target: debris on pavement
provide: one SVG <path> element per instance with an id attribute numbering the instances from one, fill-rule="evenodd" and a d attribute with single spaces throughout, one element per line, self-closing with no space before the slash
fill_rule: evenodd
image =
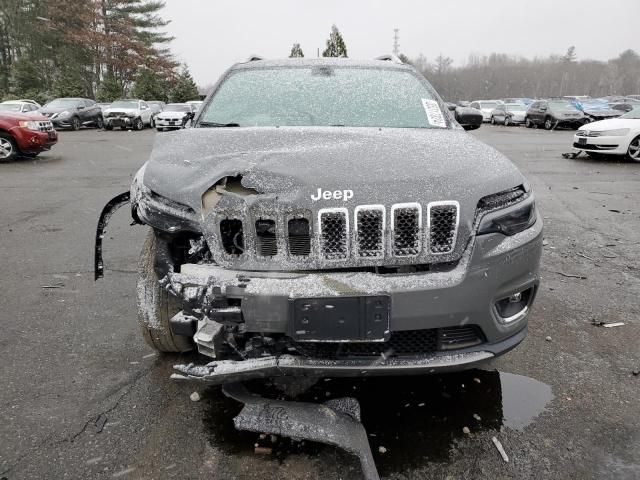
<path id="1" fill-rule="evenodd" d="M 635 376 L 639 376 L 640 374 L 640 370 L 633 370 L 632 373 Z"/>
<path id="2" fill-rule="evenodd" d="M 254 453 L 260 455 L 270 455 L 272 452 L 272 448 L 268 447 L 265 447 L 257 446 L 255 447 L 254 448 Z"/>
<path id="3" fill-rule="evenodd" d="M 387 449 L 383 446 L 379 446 L 378 448 L 378 452 L 382 454 L 386 453 L 387 451 Z"/>
<path id="4" fill-rule="evenodd" d="M 505 462 L 507 463 L 509 462 L 509 458 L 502 445 L 500 441 L 494 436 L 493 435 L 492 440 L 492 441 L 496 447 L 496 448 L 502 457 Z"/>
<path id="5" fill-rule="evenodd" d="M 608 328 L 623 326 L 626 324 L 623 322 L 612 322 L 608 323 L 600 321 L 596 321 L 595 318 L 592 322 L 593 325 L 596 326 Z"/>
<path id="6" fill-rule="evenodd" d="M 201 397 L 199 393 L 197 392 L 192 392 L 190 396 L 191 401 L 196 402 L 200 401 Z"/>
<path id="7" fill-rule="evenodd" d="M 62 282 L 57 282 L 55 283 L 46 285 L 42 285 L 41 288 L 46 289 L 51 289 L 62 288 L 66 285 Z"/>
<path id="8" fill-rule="evenodd" d="M 550 336 L 546 336 L 545 339 L 546 341 L 550 342 L 552 339 L 552 337 Z"/>
<path id="9" fill-rule="evenodd" d="M 101 433 L 104 428 L 104 427 L 107 422 L 107 416 L 103 414 L 100 414 L 97 418 L 94 423 L 95 427 L 95 433 Z"/>
<path id="10" fill-rule="evenodd" d="M 568 274 L 563 272 L 557 271 L 558 272 L 554 272 L 564 277 L 568 278 L 587 279 L 587 277 L 585 276 L 573 274 Z"/>
<path id="11" fill-rule="evenodd" d="M 474 413 L 473 416 L 473 418 L 477 420 L 477 421 L 481 421 L 481 417 L 477 414 Z"/>
<path id="12" fill-rule="evenodd" d="M 465 435 L 470 435 L 470 433 L 471 433 L 469 428 L 465 426 L 462 430 Z"/>

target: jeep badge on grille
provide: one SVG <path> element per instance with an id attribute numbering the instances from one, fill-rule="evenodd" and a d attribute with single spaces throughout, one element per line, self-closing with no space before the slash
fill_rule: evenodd
<path id="1" fill-rule="evenodd" d="M 317 195 L 311 195 L 311 199 L 314 201 L 317 201 L 321 199 L 328 200 L 334 199 L 335 200 L 340 200 L 347 201 L 353 198 L 354 194 L 353 190 L 348 189 L 344 190 L 337 190 L 333 191 L 327 190 L 323 191 L 321 188 L 317 188 Z"/>

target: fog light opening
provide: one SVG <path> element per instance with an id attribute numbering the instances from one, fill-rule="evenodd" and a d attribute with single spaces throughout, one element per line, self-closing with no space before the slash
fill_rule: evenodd
<path id="1" fill-rule="evenodd" d="M 495 303 L 495 307 L 500 319 L 501 323 L 508 324 L 515 322 L 525 317 L 528 312 L 528 308 L 533 292 L 533 287 L 519 292 L 516 292 L 507 297 L 500 300 Z"/>

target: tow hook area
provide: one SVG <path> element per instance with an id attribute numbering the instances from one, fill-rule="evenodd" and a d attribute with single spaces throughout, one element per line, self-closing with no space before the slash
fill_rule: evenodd
<path id="1" fill-rule="evenodd" d="M 333 445 L 359 457 L 365 480 L 380 480 L 375 464 L 365 429 L 360 420 L 360 406 L 356 398 L 348 397 L 331 400 L 323 404 L 319 404 L 268 399 L 252 393 L 240 382 L 223 385 L 222 391 L 227 396 L 245 405 L 234 419 L 235 429 L 261 433 L 274 434 L 300 440 L 308 440 Z"/>

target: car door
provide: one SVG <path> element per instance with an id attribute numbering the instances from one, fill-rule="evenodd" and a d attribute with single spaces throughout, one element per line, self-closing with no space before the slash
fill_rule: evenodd
<path id="1" fill-rule="evenodd" d="M 539 110 L 540 102 L 538 101 L 532 104 L 529 109 L 527 113 L 527 117 L 529 118 L 531 122 L 536 123 L 540 122 L 539 121 Z"/>
<path id="2" fill-rule="evenodd" d="M 504 105 L 499 105 L 495 108 L 494 113 L 494 117 L 496 122 L 500 123 L 504 122 L 505 114 L 505 109 Z"/>
<path id="3" fill-rule="evenodd" d="M 94 101 L 89 99 L 84 100 L 87 121 L 96 122 L 101 112 L 100 108 Z"/>

